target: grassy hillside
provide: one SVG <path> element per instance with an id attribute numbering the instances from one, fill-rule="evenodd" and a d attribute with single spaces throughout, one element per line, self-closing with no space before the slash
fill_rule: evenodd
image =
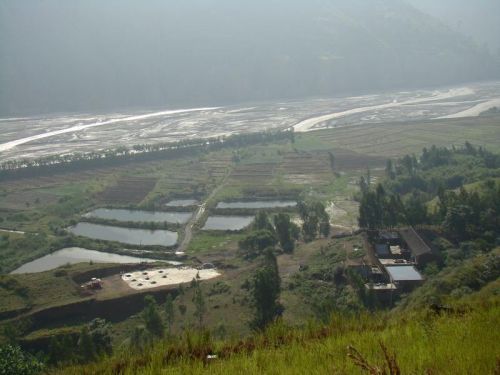
<path id="1" fill-rule="evenodd" d="M 386 315 L 363 314 L 351 316 L 335 315 L 327 326 L 311 325 L 302 329 L 292 329 L 280 324 L 273 326 L 265 333 L 243 341 L 225 342 L 215 342 L 197 335 L 187 335 L 178 342 L 161 342 L 145 353 L 132 355 L 125 351 L 96 364 L 82 367 L 72 367 L 53 372 L 57 374 L 228 374 L 244 373 L 299 374 L 312 373 L 321 374 L 370 373 L 361 370 L 360 363 L 366 360 L 366 365 L 373 369 L 373 375 L 388 367 L 384 349 L 391 359 L 393 369 L 399 368 L 402 374 L 491 374 L 498 370 L 498 351 L 500 315 L 499 297 L 482 300 L 481 304 L 464 304 L 453 306 L 453 312 L 441 315 L 425 310 L 411 312 L 390 318 Z M 207 360 L 206 355 L 218 355 L 215 359 Z"/>

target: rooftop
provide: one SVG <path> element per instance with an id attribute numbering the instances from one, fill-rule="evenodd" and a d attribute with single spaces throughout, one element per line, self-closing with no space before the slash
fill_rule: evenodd
<path id="1" fill-rule="evenodd" d="M 388 245 L 384 244 L 376 244 L 375 247 L 375 251 L 378 257 L 379 256 L 386 256 L 390 255 L 390 253 Z"/>
<path id="2" fill-rule="evenodd" d="M 422 281 L 423 279 L 422 275 L 416 270 L 414 266 L 386 266 L 386 269 L 390 276 L 393 281 Z"/>
<path id="3" fill-rule="evenodd" d="M 404 240 L 407 244 L 411 251 L 414 256 L 418 256 L 420 255 L 433 253 L 431 249 L 422 239 L 412 227 L 400 230 L 400 233 Z"/>
<path id="4" fill-rule="evenodd" d="M 396 232 L 385 232 L 385 231 L 379 233 L 379 238 L 382 240 L 398 240 L 400 237 L 398 233 Z"/>

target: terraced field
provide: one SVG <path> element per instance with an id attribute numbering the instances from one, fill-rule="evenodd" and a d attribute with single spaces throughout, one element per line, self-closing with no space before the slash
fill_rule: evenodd
<path id="1" fill-rule="evenodd" d="M 397 157 L 412 152 L 418 153 L 424 147 L 431 145 L 441 146 L 462 145 L 467 141 L 473 144 L 483 146 L 492 151 L 496 151 L 500 149 L 499 135 L 500 117 L 484 117 L 448 120 L 434 120 L 415 122 L 400 122 L 380 124 L 370 124 L 316 131 L 297 137 L 297 148 L 308 150 L 329 147 L 336 151 L 337 149 L 353 151 L 359 154 L 382 157 Z"/>
<path id="2" fill-rule="evenodd" d="M 100 200 L 106 204 L 139 204 L 155 186 L 158 180 L 154 178 L 134 177 L 122 177 L 115 184 L 110 186 L 100 194 Z"/>

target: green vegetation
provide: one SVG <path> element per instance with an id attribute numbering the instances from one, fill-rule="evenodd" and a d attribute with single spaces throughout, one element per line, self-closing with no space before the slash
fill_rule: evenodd
<path id="1" fill-rule="evenodd" d="M 157 307 L 156 302 L 152 296 L 146 296 L 145 299 L 146 306 L 143 312 L 143 318 L 146 330 L 152 337 L 156 337 L 160 338 L 164 336 L 164 324 L 161 316 L 159 312 Z"/>
<path id="2" fill-rule="evenodd" d="M 0 374 L 19 375 L 31 375 L 40 373 L 44 368 L 43 364 L 28 354 L 24 353 L 20 348 L 16 346 L 7 345 L 0 348 Z"/>
<path id="3" fill-rule="evenodd" d="M 325 210 L 325 206 L 320 202 L 316 201 L 307 203 L 302 201 L 298 203 L 299 216 L 303 220 L 302 231 L 305 242 L 309 242 L 316 238 L 319 234 L 326 237 L 330 234 L 330 220 L 328 215 Z"/>
<path id="4" fill-rule="evenodd" d="M 257 373 L 287 374 L 291 373 L 360 373 L 359 360 L 363 360 L 373 368 L 388 368 L 381 342 L 394 359 L 392 363 L 402 374 L 434 372 L 441 374 L 490 374 L 497 369 L 497 344 L 499 339 L 498 328 L 500 313 L 497 298 L 474 307 L 467 305 L 457 305 L 449 309 L 455 312 L 436 314 L 428 310 L 416 311 L 403 317 L 390 318 L 380 314 L 334 314 L 327 325 L 311 324 L 301 329 L 295 329 L 280 323 L 269 327 L 266 331 L 244 340 L 215 341 L 203 334 L 195 335 L 188 333 L 176 341 L 167 341 L 159 343 L 146 353 L 132 357 L 127 353 L 118 354 L 99 363 L 81 367 L 65 368 L 60 374 L 114 374 L 118 369 L 125 374 L 155 374 L 163 371 L 174 374 L 198 374 L 209 372 L 214 374 Z M 207 360 L 207 355 L 215 355 L 215 359 Z"/>
<path id="5" fill-rule="evenodd" d="M 251 282 L 251 293 L 255 310 L 255 316 L 250 324 L 253 329 L 263 329 L 275 320 L 282 312 L 283 308 L 278 301 L 281 289 L 281 282 L 278 270 L 277 262 L 272 250 L 268 249 L 264 255 L 263 265 L 256 271 Z"/>
<path id="6" fill-rule="evenodd" d="M 113 350 L 112 348 L 109 324 L 104 319 L 94 319 L 88 324 L 82 327 L 78 335 L 64 335 L 60 337 L 53 336 L 48 345 L 47 363 L 53 366 L 75 363 L 87 363 L 111 355 Z"/>
<path id="7" fill-rule="evenodd" d="M 466 143 L 464 147 L 450 149 L 432 147 L 430 150 L 424 149 L 419 160 L 414 156 L 407 155 L 394 163 L 388 162 L 386 166 L 387 179 L 373 189 L 362 178 L 360 185 L 362 195 L 359 222 L 361 227 L 370 228 L 393 227 L 397 225 L 409 225 L 428 224 L 441 225 L 451 238 L 459 242 L 479 238 L 492 248 L 499 233 L 500 201 L 500 185 L 490 178 L 500 175 L 500 156 Z M 467 192 L 463 184 L 481 181 L 480 191 Z M 436 198 L 438 203 L 434 202 L 434 211 L 429 211 L 428 203 Z M 454 192 L 458 187 L 460 192 Z"/>

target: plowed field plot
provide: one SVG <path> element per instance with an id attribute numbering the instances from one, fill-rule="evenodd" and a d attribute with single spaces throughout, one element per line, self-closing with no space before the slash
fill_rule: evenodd
<path id="1" fill-rule="evenodd" d="M 312 184 L 321 184 L 329 181 L 332 172 L 328 160 L 328 154 L 325 152 L 316 152 L 314 153 L 304 152 L 298 153 L 290 153 L 286 154 L 282 163 L 280 166 L 280 171 L 286 181 L 295 184 L 305 185 Z"/>
<path id="2" fill-rule="evenodd" d="M 299 153 L 287 153 L 281 166 L 282 170 L 286 173 L 293 174 L 305 174 L 312 173 L 316 174 L 331 173 L 331 171 L 328 159 L 328 154 L 325 152 L 308 153 L 303 152 Z"/>
<path id="3" fill-rule="evenodd" d="M 140 178 L 126 177 L 118 180 L 115 185 L 109 187 L 100 194 L 100 199 L 105 203 L 109 204 L 122 203 L 139 204 L 155 186 L 158 180 L 154 178 Z"/>
<path id="4" fill-rule="evenodd" d="M 253 164 L 239 165 L 235 168 L 231 174 L 231 179 L 242 180 L 250 180 L 252 181 L 256 179 L 272 179 L 273 177 L 274 169 L 276 168 L 276 164 L 272 163 L 261 163 L 257 164 Z"/>
<path id="5" fill-rule="evenodd" d="M 363 170 L 369 168 L 384 167 L 387 158 L 376 156 L 372 156 L 364 154 L 349 150 L 337 149 L 333 152 L 334 158 L 334 171 L 340 171 Z"/>
<path id="6" fill-rule="evenodd" d="M 201 162 L 202 166 L 206 169 L 211 177 L 217 178 L 221 178 L 225 176 L 227 172 L 228 168 L 232 163 L 231 155 L 214 155 L 207 160 Z"/>
<path id="7" fill-rule="evenodd" d="M 196 166 L 190 166 L 184 170 L 178 170 L 173 173 L 169 174 L 166 183 L 171 186 L 176 186 L 183 187 L 187 185 L 192 185 L 200 182 L 204 180 L 207 174 L 207 171 L 203 169 Z"/>

